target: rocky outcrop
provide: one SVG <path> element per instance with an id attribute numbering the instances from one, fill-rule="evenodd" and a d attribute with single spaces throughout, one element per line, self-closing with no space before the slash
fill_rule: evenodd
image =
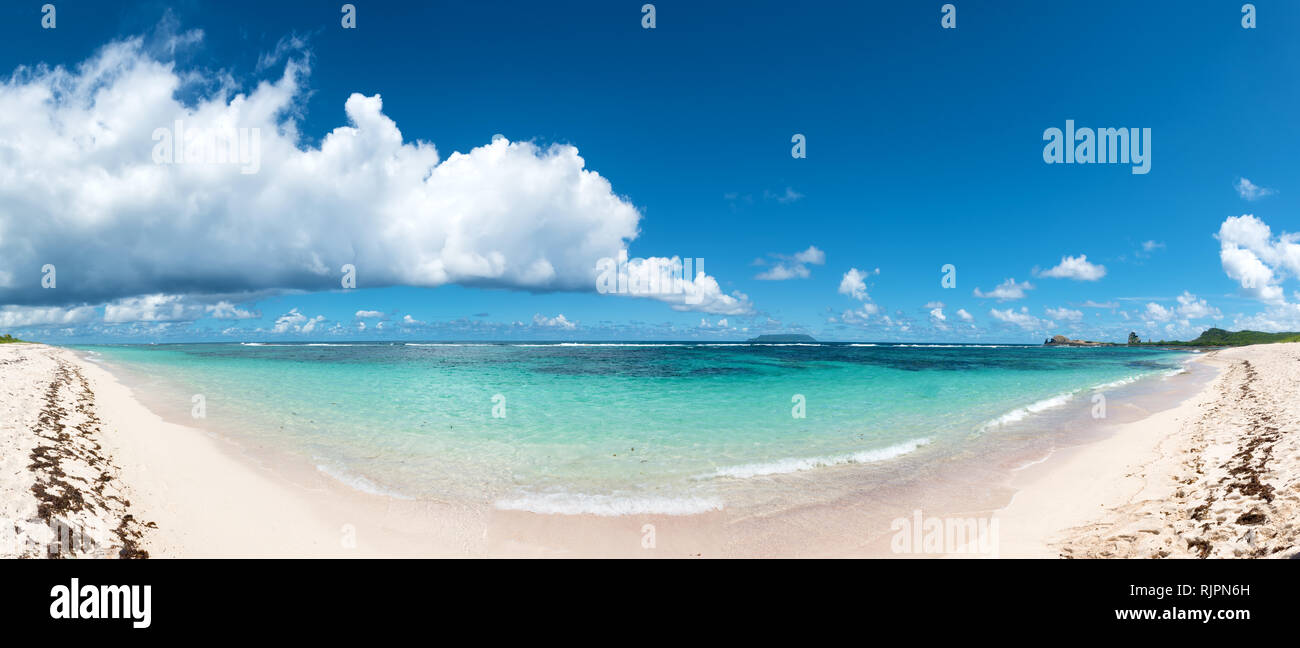
<path id="1" fill-rule="evenodd" d="M 1087 347 L 1096 347 L 1117 346 L 1116 344 L 1107 342 L 1100 342 L 1071 339 L 1063 335 L 1056 335 L 1044 341 L 1044 346 L 1064 346 Z"/>

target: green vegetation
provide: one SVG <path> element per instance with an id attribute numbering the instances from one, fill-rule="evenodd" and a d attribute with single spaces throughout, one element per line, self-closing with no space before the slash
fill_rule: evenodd
<path id="1" fill-rule="evenodd" d="M 1205 331 L 1198 337 L 1190 341 L 1175 341 L 1143 342 L 1142 345 L 1157 346 L 1185 346 L 1196 347 L 1219 346 L 1241 346 L 1259 344 L 1289 342 L 1300 342 L 1300 332 L 1288 332 L 1270 333 L 1246 330 L 1240 331 L 1228 331 L 1218 328 L 1212 328 Z"/>
<path id="2" fill-rule="evenodd" d="M 0 344 L 11 343 L 19 343 L 23 341 L 13 337 L 8 334 L 0 335 Z"/>

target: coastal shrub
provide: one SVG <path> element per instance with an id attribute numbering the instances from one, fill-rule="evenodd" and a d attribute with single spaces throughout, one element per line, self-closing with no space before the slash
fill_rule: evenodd
<path id="1" fill-rule="evenodd" d="M 1212 346 L 1241 346 L 1257 344 L 1291 342 L 1300 342 L 1300 332 L 1285 332 L 1271 333 L 1247 330 L 1239 331 L 1229 331 L 1218 328 L 1211 328 L 1206 330 L 1198 337 L 1190 341 L 1166 341 L 1141 343 L 1157 346 L 1193 346 L 1197 347 Z M 1135 344 L 1134 339 L 1136 334 L 1130 333 L 1130 344 Z"/>

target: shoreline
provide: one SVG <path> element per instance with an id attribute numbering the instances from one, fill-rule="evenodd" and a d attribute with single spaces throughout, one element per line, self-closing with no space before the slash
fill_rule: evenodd
<path id="1" fill-rule="evenodd" d="M 1063 451 L 1056 461 L 1026 471 L 1017 482 L 1017 497 L 999 513 L 1005 537 L 1003 556 L 1083 558 L 1292 558 L 1300 556 L 1300 528 L 1291 522 L 1300 512 L 1300 435 L 1295 434 L 1300 416 L 1300 343 L 1277 343 L 1217 350 L 1198 359 L 1217 368 L 1219 373 L 1192 398 L 1123 427 L 1106 439 Z"/>
<path id="2" fill-rule="evenodd" d="M 1135 498 L 1144 492 L 1159 503 L 1174 496 L 1147 482 L 1164 482 L 1163 464 L 1149 462 L 1138 478 L 1129 468 L 1133 457 L 1145 457 L 1178 439 L 1182 426 L 1218 393 L 1230 371 L 1225 369 L 1180 404 L 1119 425 L 1108 434 L 1063 447 L 1008 469 L 1007 484 L 982 483 L 997 471 L 971 476 L 949 473 L 936 485 L 907 480 L 875 489 L 861 488 L 837 500 L 773 512 L 728 510 L 686 515 L 636 515 L 614 516 L 542 514 L 426 501 L 410 501 L 357 491 L 318 471 L 285 471 L 261 465 L 235 443 L 198 428 L 167 422 L 144 406 L 108 369 L 78 357 L 71 349 L 23 344 L 24 355 L 45 356 L 50 363 L 66 362 L 83 378 L 102 428 L 98 433 L 105 453 L 119 469 L 111 478 L 141 528 L 131 531 L 139 550 L 152 557 L 605 556 L 646 557 L 834 556 L 904 557 L 887 542 L 901 502 L 919 502 L 917 489 L 940 494 L 936 504 L 915 509 L 997 519 L 1000 557 L 1101 556 L 1115 539 L 1104 531 L 1140 523 L 1148 513 Z M 813 484 L 823 477 L 820 470 L 778 477 Z M 1215 356 L 1280 344 L 1210 352 L 1192 362 L 1219 363 Z M 829 470 L 846 479 L 862 473 L 852 468 Z M 1176 528 L 1165 535 L 1146 534 L 1166 540 L 1180 537 Z M 1268 536 L 1286 543 L 1286 530 Z M 1136 556 L 1137 548 L 1112 554 Z M 1298 343 L 1286 353 L 1300 353 Z"/>
<path id="3" fill-rule="evenodd" d="M 401 499 L 429 499 L 541 514 L 610 516 L 659 514 L 676 517 L 724 508 L 745 516 L 755 501 L 787 509 L 837 498 L 840 494 L 861 490 L 861 482 L 879 483 L 882 477 L 900 477 L 962 456 L 981 455 L 972 469 L 977 472 L 1028 445 L 1043 450 L 1043 437 L 1053 440 L 1071 436 L 1074 428 L 1094 426 L 1069 419 L 1068 414 L 1087 411 L 1086 394 L 1099 390 L 1131 395 L 1165 390 L 1166 379 L 1155 373 L 1123 373 L 1059 384 L 1055 389 L 1006 394 L 1002 403 L 991 403 L 978 413 L 936 411 L 932 414 L 965 419 L 966 427 L 946 423 L 929 428 L 926 413 L 876 439 L 853 433 L 851 420 L 840 436 L 856 436 L 859 442 L 821 449 L 798 444 L 764 456 L 697 461 L 693 469 L 679 470 L 674 482 L 649 472 L 649 481 L 628 482 L 608 478 L 561 480 L 540 484 L 525 479 L 511 479 L 509 466 L 489 466 L 483 473 L 458 471 L 456 466 L 441 480 L 440 461 L 426 452 L 410 460 L 393 453 L 394 441 L 376 445 L 373 457 L 369 447 L 351 447 L 340 438 L 353 436 L 348 427 L 356 425 L 355 439 L 387 434 L 366 420 L 356 420 L 343 411 L 312 411 L 321 405 L 290 393 L 287 401 L 261 402 L 245 393 L 242 408 L 227 397 L 218 405 L 220 416 L 191 416 L 191 396 L 218 390 L 200 371 L 151 373 L 144 357 L 119 356 L 104 349 L 71 347 L 85 359 L 108 368 L 117 380 L 131 388 L 141 404 L 173 424 L 200 428 L 242 448 L 244 457 L 309 483 L 319 471 L 354 489 Z M 630 443 L 609 455 L 560 458 L 560 463 L 631 456 L 643 443 Z M 802 473 L 816 474 L 817 492 L 810 497 Z M 225 383 L 218 389 L 235 395 L 243 386 Z M 907 465 L 903 475 L 891 474 L 893 465 Z M 794 484 L 778 497 L 769 496 L 786 484 Z M 1187 370 L 1175 366 L 1163 376 Z M 407 417 L 405 425 L 424 425 Z M 394 440 L 408 435 L 398 428 Z M 420 452 L 419 443 L 412 441 L 413 451 Z M 834 484 L 840 492 L 825 492 Z M 851 390 L 841 397 L 854 399 Z M 435 480 L 452 483 L 428 485 Z"/>

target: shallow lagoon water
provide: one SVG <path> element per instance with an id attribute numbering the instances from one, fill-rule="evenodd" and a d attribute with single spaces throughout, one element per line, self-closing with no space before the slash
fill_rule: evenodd
<path id="1" fill-rule="evenodd" d="M 1189 353 L 1149 349 L 971 345 L 668 343 L 401 343 L 205 344 L 78 347 L 83 353 L 122 372 L 164 416 L 189 418 L 195 395 L 202 395 L 206 418 L 188 421 L 233 437 L 300 456 L 326 473 L 361 490 L 409 498 L 492 502 L 497 508 L 566 513 L 691 513 L 724 507 L 719 488 L 739 482 L 851 465 L 883 464 L 923 449 L 934 458 L 959 453 L 976 439 L 986 440 L 1087 396 L 1090 391 L 1178 372 Z"/>

